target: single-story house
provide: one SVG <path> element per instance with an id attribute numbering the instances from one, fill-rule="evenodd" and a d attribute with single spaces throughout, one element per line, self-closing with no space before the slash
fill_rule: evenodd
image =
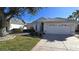
<path id="1" fill-rule="evenodd" d="M 10 33 L 11 33 L 12 30 L 15 29 L 23 28 L 24 29 L 25 22 L 23 22 L 25 21 L 17 18 L 11 18 L 11 19 L 7 21 L 6 19 L 6 25 L 3 29 L 2 31 L 1 29 L 0 36 L 4 36 Z M 3 34 L 2 35 L 2 33 L 3 33 Z"/>
<path id="2" fill-rule="evenodd" d="M 12 18 L 10 21 L 9 30 L 22 28 L 25 29 L 24 24 L 25 26 L 25 24 L 24 20 L 23 20 L 16 18 Z"/>
<path id="3" fill-rule="evenodd" d="M 47 34 L 75 34 L 75 31 L 77 27 L 77 21 L 73 20 L 69 20 L 65 18 L 58 18 L 60 17 L 52 18 L 48 18 L 42 17 L 36 20 L 37 21 L 32 22 L 33 27 L 35 31 Z"/>

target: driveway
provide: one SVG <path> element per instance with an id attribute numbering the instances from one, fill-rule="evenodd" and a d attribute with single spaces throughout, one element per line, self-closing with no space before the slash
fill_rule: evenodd
<path id="1" fill-rule="evenodd" d="M 48 35 L 44 35 L 42 39 L 40 41 L 32 50 L 33 51 L 79 51 L 79 35 L 75 34 L 74 36 L 70 35 L 66 35 L 52 34 L 46 34 Z"/>

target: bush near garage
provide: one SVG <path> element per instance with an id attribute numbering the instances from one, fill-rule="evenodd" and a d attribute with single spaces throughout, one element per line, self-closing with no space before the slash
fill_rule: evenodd
<path id="1" fill-rule="evenodd" d="M 38 32 L 35 31 L 34 28 L 31 28 L 30 31 L 30 35 L 32 36 L 36 36 L 41 37 L 42 35 L 42 33 Z"/>
<path id="2" fill-rule="evenodd" d="M 41 37 L 42 35 L 42 33 L 38 32 L 35 31 L 33 27 L 29 28 L 31 29 L 23 30 L 24 34 L 25 32 L 30 33 L 31 36 L 36 36 Z"/>

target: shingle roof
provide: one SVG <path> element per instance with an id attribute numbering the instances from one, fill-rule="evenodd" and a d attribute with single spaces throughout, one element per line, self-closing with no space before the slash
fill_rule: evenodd
<path id="1" fill-rule="evenodd" d="M 66 18 L 59 18 L 61 17 L 51 18 L 42 17 L 38 19 L 31 23 L 42 22 L 47 22 L 51 21 L 49 22 L 54 21 L 60 21 L 67 22 L 72 21 Z M 72 22 L 74 22 L 73 20 Z"/>
<path id="2" fill-rule="evenodd" d="M 40 17 L 40 18 L 32 22 L 33 23 L 40 21 L 46 20 L 46 18 L 44 17 Z"/>

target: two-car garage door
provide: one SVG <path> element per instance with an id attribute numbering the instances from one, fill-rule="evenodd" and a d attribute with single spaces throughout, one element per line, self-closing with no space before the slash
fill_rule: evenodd
<path id="1" fill-rule="evenodd" d="M 53 24 L 47 23 L 45 24 L 44 25 L 44 32 L 47 34 L 73 34 L 74 32 L 74 26 L 72 26 L 68 23 L 66 24 L 62 23 L 64 24 L 60 23 L 55 23 Z"/>

